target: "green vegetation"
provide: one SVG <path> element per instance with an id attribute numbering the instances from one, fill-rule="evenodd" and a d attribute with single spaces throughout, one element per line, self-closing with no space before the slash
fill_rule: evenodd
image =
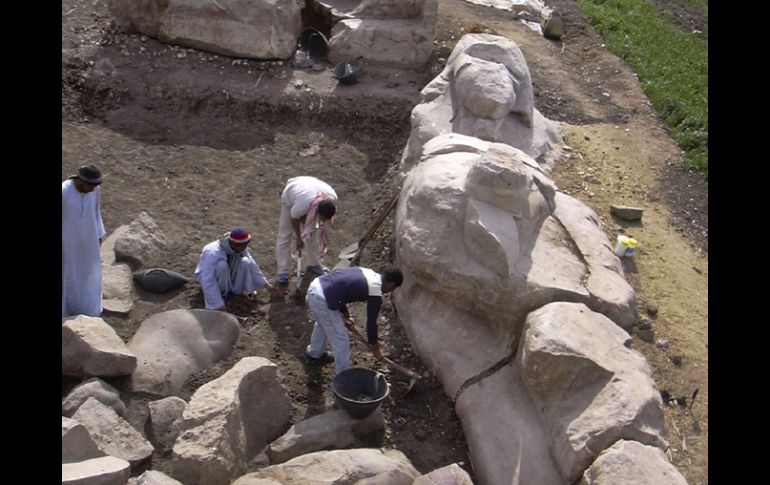
<path id="1" fill-rule="evenodd" d="M 576 0 L 581 12 L 588 17 L 598 30 L 608 49 L 623 59 L 634 69 L 647 96 L 679 146 L 685 153 L 685 162 L 708 175 L 708 50 L 703 40 L 693 33 L 683 32 L 672 25 L 668 14 L 658 9 L 647 0 Z M 680 0 L 686 3 L 707 9 L 707 2 L 703 0 Z"/>

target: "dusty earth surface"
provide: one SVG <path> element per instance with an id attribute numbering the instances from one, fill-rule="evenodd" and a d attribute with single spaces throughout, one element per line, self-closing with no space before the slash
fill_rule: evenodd
<path id="1" fill-rule="evenodd" d="M 288 177 L 309 173 L 330 183 L 340 195 L 340 211 L 326 263 L 333 266 L 340 248 L 359 239 L 392 190 L 395 169 L 408 136 L 410 109 L 419 101 L 419 90 L 440 71 L 455 42 L 466 32 L 490 32 L 510 38 L 521 47 L 532 74 L 537 108 L 547 117 L 560 123 L 567 147 L 551 173 L 559 188 L 590 205 L 600 216 L 610 241 L 623 232 L 641 241 L 633 257 L 624 259 L 627 277 L 636 290 L 640 321 L 634 326 L 632 347 L 646 356 L 664 400 L 670 458 L 691 484 L 708 484 L 708 183 L 681 166 L 679 151 L 653 113 L 631 69 L 605 49 L 595 31 L 577 12 L 574 1 L 547 2 L 563 10 L 566 36 L 560 41 L 547 40 L 512 18 L 510 13 L 457 0 L 440 0 L 434 58 L 423 71 L 405 71 L 367 65 L 361 83 L 350 87 L 337 86 L 326 63 L 311 69 L 294 69 L 289 62 L 261 62 L 231 58 L 163 44 L 143 36 L 120 33 L 114 26 L 103 1 L 62 0 L 62 179 L 87 162 L 98 165 L 104 174 L 102 210 L 108 234 L 145 211 L 159 224 L 168 241 L 161 255 L 146 267 L 162 267 L 192 276 L 200 249 L 233 225 L 245 225 L 255 236 L 250 249 L 269 279 L 275 279 L 274 245 L 281 188 Z M 302 297 L 308 278 L 298 284 L 293 278 L 287 298 L 272 302 L 265 293 L 257 303 L 236 296 L 226 306 L 241 321 L 241 332 L 231 356 L 189 379 L 181 397 L 188 399 L 200 385 L 223 374 L 243 356 L 265 356 L 279 366 L 281 380 L 293 402 L 292 423 L 334 407 L 329 385 L 334 368 L 307 365 L 301 357 L 312 327 Z M 391 397 L 383 405 L 387 431 L 382 445 L 401 449 L 422 473 L 457 461 L 473 475 L 463 432 L 450 401 L 433 375 L 422 380 L 407 395 L 406 380 L 376 361 L 353 339 L 352 365 L 376 368 L 386 374 L 392 385 Z M 128 315 L 105 313 L 104 318 L 127 342 L 146 317 L 173 308 L 203 308 L 200 286 L 193 283 L 178 291 L 159 296 L 137 290 L 137 301 Z M 428 371 L 415 356 L 388 300 L 382 313 L 380 334 L 386 354 L 398 362 L 424 373 Z M 360 265 L 376 268 L 392 259 L 392 221 L 390 217 L 366 248 Z M 683 29 L 697 29 L 708 42 L 707 20 L 675 2 L 669 3 Z M 146 403 L 154 396 L 125 393 L 131 423 L 143 430 L 148 414 Z M 610 203 L 644 207 L 643 221 L 629 224 L 610 215 Z M 145 467 L 170 472 L 170 450 L 157 450 Z M 62 396 L 78 382 L 62 377 Z M 112 384 L 125 391 L 125 379 L 111 379 Z M 358 325 L 363 322 L 363 308 L 356 308 Z M 257 458 L 251 469 L 265 465 Z"/>

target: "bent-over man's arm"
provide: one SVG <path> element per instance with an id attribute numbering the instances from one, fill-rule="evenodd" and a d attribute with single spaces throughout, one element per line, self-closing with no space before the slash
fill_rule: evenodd
<path id="1" fill-rule="evenodd" d="M 304 248 L 304 243 L 302 239 L 301 232 L 301 228 L 304 222 L 305 216 L 301 216 L 303 217 L 297 219 L 293 218 L 291 219 L 291 223 L 293 231 L 295 235 L 297 247 L 298 250 Z"/>
<path id="2" fill-rule="evenodd" d="M 371 350 L 374 355 L 378 360 L 382 360 L 384 358 L 379 347 L 378 336 L 377 319 L 380 309 L 382 301 L 382 296 L 369 296 L 367 300 L 367 340 Z"/>

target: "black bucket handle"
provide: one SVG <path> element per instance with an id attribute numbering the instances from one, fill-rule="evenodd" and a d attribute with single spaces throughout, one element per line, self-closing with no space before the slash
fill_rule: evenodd
<path id="1" fill-rule="evenodd" d="M 328 40 L 324 34 L 314 27 L 306 27 L 301 31 L 297 41 L 297 50 L 302 50 L 318 60 L 326 60 L 328 52 Z M 311 39 L 315 37 L 320 38 L 321 44 L 321 52 L 311 52 L 311 50 L 316 51 L 319 49 L 311 49 Z"/>

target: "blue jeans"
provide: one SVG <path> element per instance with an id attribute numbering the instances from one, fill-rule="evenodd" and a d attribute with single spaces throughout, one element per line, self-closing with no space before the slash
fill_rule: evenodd
<path id="1" fill-rule="evenodd" d="M 341 313 L 337 310 L 332 310 L 328 308 L 320 283 L 320 280 L 316 277 L 307 289 L 306 301 L 314 317 L 315 321 L 309 344 L 306 348 L 306 352 L 310 357 L 319 358 L 323 353 L 326 340 L 330 342 L 335 357 L 335 374 L 338 374 L 349 367 L 350 345 L 348 333 L 345 327 Z"/>

